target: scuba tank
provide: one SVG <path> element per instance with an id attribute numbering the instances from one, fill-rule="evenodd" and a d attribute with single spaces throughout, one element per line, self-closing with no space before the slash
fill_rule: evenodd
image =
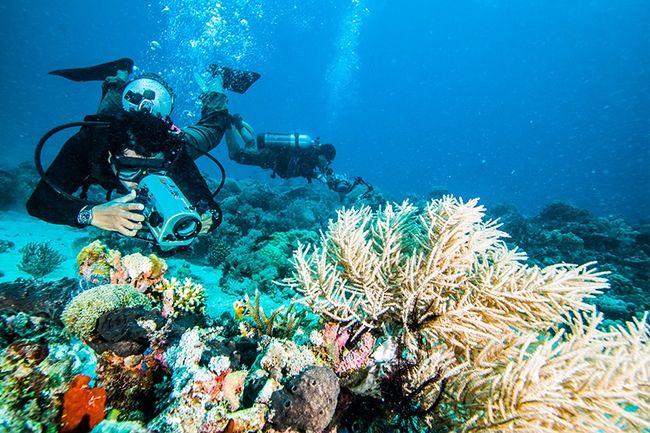
<path id="1" fill-rule="evenodd" d="M 262 133 L 257 136 L 257 145 L 258 149 L 270 148 L 303 150 L 309 148 L 318 146 L 320 144 L 318 139 L 312 139 L 309 135 L 297 133 Z"/>

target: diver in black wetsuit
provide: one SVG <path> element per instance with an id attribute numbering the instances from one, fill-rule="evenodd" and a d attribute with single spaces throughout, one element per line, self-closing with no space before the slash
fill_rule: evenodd
<path id="1" fill-rule="evenodd" d="M 172 178 L 191 203 L 195 205 L 201 217 L 201 235 L 217 227 L 221 220 L 221 213 L 193 159 L 215 147 L 221 139 L 228 123 L 227 99 L 224 93 L 223 78 L 219 71 L 213 71 L 211 79 L 197 77 L 203 92 L 201 98 L 203 105 L 201 118 L 198 123 L 181 131 L 168 118 L 173 108 L 174 93 L 159 76 L 148 74 L 126 83 L 134 63 L 129 58 L 97 66 L 97 67 L 52 71 L 53 74 L 80 81 L 104 78 L 102 98 L 97 116 L 88 116 L 86 120 L 110 121 L 110 127 L 102 128 L 84 127 L 66 142 L 46 173 L 48 179 L 54 182 L 61 191 L 71 195 L 81 188 L 83 196 L 91 184 L 99 184 L 108 191 L 106 203 L 89 206 L 60 194 L 47 182 L 41 180 L 27 202 L 27 209 L 30 215 L 51 223 L 82 227 L 90 225 L 109 231 L 116 231 L 126 236 L 134 236 L 143 226 L 142 204 L 133 201 L 136 196 L 134 190 L 139 180 L 149 173 L 162 173 Z M 108 199 L 113 189 L 125 195 L 113 200 Z M 110 70 L 115 74 L 107 77 L 106 70 Z M 258 79 L 258 74 L 249 84 Z"/>
<path id="2" fill-rule="evenodd" d="M 351 180 L 340 174 L 335 174 L 331 166 L 336 154 L 336 148 L 331 144 L 323 144 L 303 134 L 283 134 L 271 133 L 261 134 L 253 138 L 253 128 L 237 114 L 230 116 L 230 121 L 225 133 L 229 158 L 238 163 L 272 170 L 271 177 L 279 177 L 284 179 L 304 177 L 310 184 L 314 178 L 323 181 L 329 189 L 338 193 L 343 196 L 349 193 L 358 185 L 366 186 L 365 195 L 374 189 L 360 177 L 356 177 Z"/>

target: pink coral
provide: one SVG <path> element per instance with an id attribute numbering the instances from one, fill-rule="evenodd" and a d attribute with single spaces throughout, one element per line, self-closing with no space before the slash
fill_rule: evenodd
<path id="1" fill-rule="evenodd" d="M 334 323 L 328 323 L 324 327 L 321 333 L 312 334 L 312 341 L 315 347 L 321 354 L 325 356 L 325 360 L 333 366 L 333 370 L 338 374 L 346 374 L 367 366 L 375 344 L 375 339 L 371 334 L 366 333 L 362 336 L 361 340 L 352 350 L 346 351 L 345 345 L 350 343 L 350 334 L 348 330 L 340 328 L 338 324 Z"/>
<path id="2" fill-rule="evenodd" d="M 371 334 L 365 332 L 360 342 L 355 348 L 344 355 L 334 367 L 334 371 L 338 374 L 343 374 L 361 369 L 367 365 L 374 347 L 375 339 Z"/>

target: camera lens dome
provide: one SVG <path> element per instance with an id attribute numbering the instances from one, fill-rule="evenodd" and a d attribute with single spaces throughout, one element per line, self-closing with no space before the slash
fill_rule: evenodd
<path id="1" fill-rule="evenodd" d="M 174 226 L 174 233 L 177 238 L 181 240 L 189 239 L 196 236 L 200 232 L 201 228 L 201 222 L 193 217 L 187 217 L 179 220 Z"/>

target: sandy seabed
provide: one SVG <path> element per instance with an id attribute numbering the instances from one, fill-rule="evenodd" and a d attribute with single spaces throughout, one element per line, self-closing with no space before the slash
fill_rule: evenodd
<path id="1" fill-rule="evenodd" d="M 0 213 L 0 240 L 10 241 L 15 245 L 9 250 L 0 254 L 0 283 L 11 282 L 18 278 L 32 278 L 29 274 L 19 269 L 18 265 L 21 260 L 20 248 L 31 242 L 46 242 L 65 256 L 65 261 L 43 280 L 56 280 L 66 277 L 77 278 L 76 258 L 80 241 L 87 237 L 87 233 L 83 230 L 65 226 L 49 224 L 18 211 L 6 211 Z M 190 274 L 199 278 L 206 290 L 208 315 L 215 317 L 226 311 L 231 312 L 233 303 L 238 297 L 222 291 L 219 282 L 221 275 L 221 270 L 206 266 L 197 265 L 180 259 L 166 258 L 169 267 L 168 276 L 174 276 L 174 270 L 186 263 L 190 265 Z"/>

